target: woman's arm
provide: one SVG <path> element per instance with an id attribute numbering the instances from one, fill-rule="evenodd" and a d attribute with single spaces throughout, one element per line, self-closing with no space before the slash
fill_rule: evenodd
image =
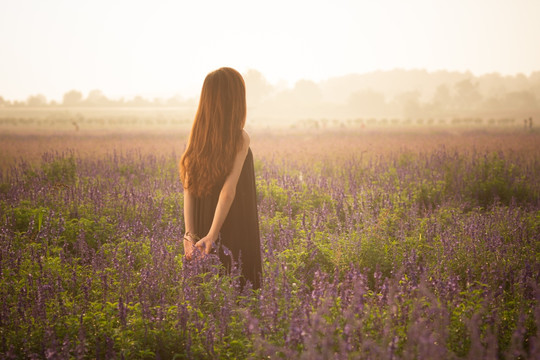
<path id="1" fill-rule="evenodd" d="M 236 194 L 236 188 L 243 166 L 245 159 L 247 155 L 250 141 L 249 135 L 243 129 L 243 145 L 241 150 L 237 154 L 234 161 L 232 170 L 226 179 L 220 193 L 213 220 L 211 227 L 207 235 L 199 240 L 195 245 L 200 250 L 207 254 L 211 251 L 213 243 L 217 240 L 219 232 L 226 218 Z"/>
<path id="2" fill-rule="evenodd" d="M 193 233 L 194 235 L 193 202 L 193 195 L 184 187 L 184 215 L 185 229 L 185 233 L 183 241 L 184 249 L 184 254 L 188 260 L 192 258 L 195 242 L 199 239 L 195 239 Z"/>

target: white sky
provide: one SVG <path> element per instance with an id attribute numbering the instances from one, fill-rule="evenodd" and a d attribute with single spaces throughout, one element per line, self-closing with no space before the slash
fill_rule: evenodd
<path id="1" fill-rule="evenodd" d="M 130 97 L 138 94 L 149 97 L 179 94 L 185 97 L 197 97 L 205 75 L 210 71 L 222 66 L 231 66 L 243 73 L 251 68 L 259 70 L 273 83 L 283 80 L 292 85 L 299 79 L 321 80 L 335 76 L 379 70 L 423 68 L 431 71 L 443 69 L 462 71 L 469 70 L 476 74 L 499 72 L 503 74 L 529 73 L 540 69 L 540 0 L 300 0 L 194 0 L 188 1 L 84 0 L 0 0 L 0 95 L 7 99 L 25 99 L 32 94 L 43 93 L 50 99 L 60 100 L 65 92 L 74 88 L 86 94 L 93 89 L 101 89 L 109 98 Z"/>

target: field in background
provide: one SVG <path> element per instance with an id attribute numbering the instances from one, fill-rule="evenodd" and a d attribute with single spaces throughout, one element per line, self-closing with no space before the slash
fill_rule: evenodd
<path id="1" fill-rule="evenodd" d="M 56 115 L 18 115 L 15 125 L 3 122 L 0 129 L 0 358 L 60 357 L 117 358 L 364 358 L 537 358 L 540 354 L 540 182 L 540 132 L 522 126 L 454 123 L 424 124 L 343 123 L 319 120 L 283 125 L 248 124 L 255 161 L 265 285 L 257 293 L 242 292 L 235 276 L 216 276 L 221 270 L 213 256 L 199 263 L 186 263 L 182 257 L 183 197 L 177 167 L 191 123 L 176 113 L 163 114 L 159 125 L 155 114 L 137 113 L 135 123 L 128 115 L 94 114 L 98 121 L 85 114 L 74 125 L 68 112 L 60 122 Z"/>
<path id="2" fill-rule="evenodd" d="M 527 121 L 504 118 L 478 119 L 468 118 L 442 119 L 350 119 L 346 120 L 316 119 L 289 120 L 285 119 L 248 119 L 246 128 L 253 138 L 252 149 L 261 156 L 325 157 L 354 152 L 368 156 L 377 156 L 388 152 L 411 151 L 431 151 L 441 146 L 460 151 L 503 151 L 522 152 L 537 156 L 539 149 L 538 142 L 539 130 Z M 0 166 L 7 166 L 17 157 L 30 161 L 39 160 L 43 152 L 50 151 L 59 152 L 72 151 L 78 156 L 100 156 L 113 151 L 123 152 L 136 149 L 144 153 L 163 154 L 169 155 L 173 152 L 178 156 L 182 154 L 192 122 L 194 109 L 180 108 L 0 108 Z"/>
<path id="3" fill-rule="evenodd" d="M 38 108 L 12 107 L 4 108 L 0 107 L 0 131 L 6 133 L 24 133 L 33 132 L 46 133 L 92 131 L 121 131 L 138 132 L 152 131 L 185 130 L 190 128 L 196 108 L 188 107 L 141 107 L 111 108 L 89 107 L 52 107 Z M 346 117 L 341 116 L 334 118 L 286 117 L 281 116 L 271 117 L 267 115 L 257 115 L 257 111 L 253 111 L 255 117 L 250 117 L 250 109 L 248 109 L 248 126 L 252 128 L 267 129 L 285 128 L 292 129 L 373 128 L 425 128 L 430 129 L 447 128 L 522 129 L 532 129 L 535 119 L 540 114 L 524 112 L 519 118 L 500 114 L 487 117 L 447 117 L 401 118 Z"/>

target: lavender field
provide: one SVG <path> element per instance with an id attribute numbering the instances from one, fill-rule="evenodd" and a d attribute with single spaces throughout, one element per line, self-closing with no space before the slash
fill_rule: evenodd
<path id="1" fill-rule="evenodd" d="M 252 131 L 252 145 L 255 161 L 265 284 L 259 291 L 241 290 L 235 274 L 222 276 L 219 262 L 213 256 L 189 264 L 182 258 L 183 199 L 177 164 L 183 148 L 185 133 L 110 135 L 45 136 L 17 134 L 0 136 L 0 286 L 0 358 L 10 358 L 227 359 L 443 359 L 540 358 L 540 133 L 518 130 L 496 131 L 446 131 L 340 130 Z"/>

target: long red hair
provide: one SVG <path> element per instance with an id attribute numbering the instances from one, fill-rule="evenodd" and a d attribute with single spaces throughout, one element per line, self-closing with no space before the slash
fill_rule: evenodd
<path id="1" fill-rule="evenodd" d="M 242 130 L 245 124 L 246 116 L 246 97 L 244 80 L 239 72 L 231 68 L 223 67 L 208 74 L 204 81 L 198 106 L 188 142 L 187 148 L 180 160 L 180 177 L 184 188 L 196 196 L 208 195 L 214 187 L 224 181 L 232 169 L 235 156 L 242 146 Z"/>

